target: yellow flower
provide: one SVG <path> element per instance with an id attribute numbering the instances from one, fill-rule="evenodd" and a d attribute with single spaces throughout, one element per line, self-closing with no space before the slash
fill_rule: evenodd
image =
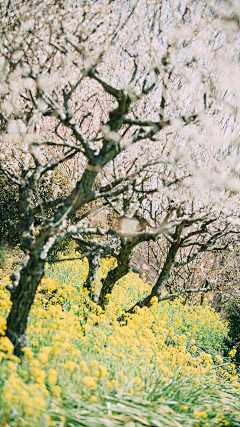
<path id="1" fill-rule="evenodd" d="M 208 417 L 207 413 L 203 411 L 199 411 L 194 409 L 193 413 L 195 417 L 196 416 L 197 417 L 206 419 Z"/>
<path id="2" fill-rule="evenodd" d="M 66 369 L 67 369 L 71 372 L 73 372 L 77 365 L 76 364 L 76 363 L 70 360 L 68 361 L 66 361 L 65 364 Z"/>
<path id="3" fill-rule="evenodd" d="M 1 335 L 5 335 L 5 331 L 7 328 L 7 323 L 6 319 L 2 316 L 0 316 L 0 333 Z"/>
<path id="4" fill-rule="evenodd" d="M 141 386 L 142 385 L 142 381 L 140 377 L 135 377 L 134 379 L 134 383 L 139 386 Z"/>
<path id="5" fill-rule="evenodd" d="M 8 337 L 4 336 L 2 337 L 0 337 L 0 351 L 2 351 L 8 353 L 10 356 L 13 353 L 14 347 L 12 343 L 9 339 Z"/>
<path id="6" fill-rule="evenodd" d="M 34 359 L 34 360 L 31 361 L 30 364 L 31 362 L 31 367 L 39 368 L 41 365 L 39 361 L 39 360 Z"/>
<path id="7" fill-rule="evenodd" d="M 222 363 L 223 361 L 222 357 L 220 355 L 216 355 L 215 357 L 215 361 L 219 363 Z"/>
<path id="8" fill-rule="evenodd" d="M 99 376 L 103 377 L 109 375 L 109 374 L 106 367 L 103 365 L 99 365 Z"/>
<path id="9" fill-rule="evenodd" d="M 106 381 L 106 386 L 110 389 L 112 390 L 118 387 L 119 385 L 119 381 L 115 380 L 110 380 L 112 381 Z"/>
<path id="10" fill-rule="evenodd" d="M 25 403 L 24 408 L 25 413 L 27 413 L 29 415 L 33 415 L 35 411 L 34 404 L 30 399 Z"/>
<path id="11" fill-rule="evenodd" d="M 99 363 L 97 360 L 92 360 L 90 363 L 91 367 L 93 368 L 97 368 Z"/>
<path id="12" fill-rule="evenodd" d="M 82 369 L 84 373 L 88 373 L 89 371 L 89 369 L 86 361 L 82 360 L 84 361 L 81 361 L 79 365 L 81 369 Z"/>
<path id="13" fill-rule="evenodd" d="M 92 376 L 84 376 L 82 380 L 83 383 L 88 387 L 92 389 L 95 389 L 97 386 L 97 384 L 95 380 Z"/>
<path id="14" fill-rule="evenodd" d="M 52 387 L 52 390 L 53 394 L 57 396 L 58 397 L 60 397 L 61 391 L 61 387 L 57 385 L 56 385 Z"/>
<path id="15" fill-rule="evenodd" d="M 51 346 L 44 346 L 39 349 L 41 350 L 39 351 L 44 352 L 48 354 L 50 353 L 52 349 Z"/>
<path id="16" fill-rule="evenodd" d="M 38 408 L 39 406 L 43 408 L 46 408 L 46 402 L 43 398 L 39 396 L 37 396 L 33 397 L 34 404 L 35 402 L 37 405 Z"/>
<path id="17" fill-rule="evenodd" d="M 23 347 L 22 350 L 26 356 L 30 359 L 34 358 L 33 357 L 33 354 L 32 350 L 28 347 Z"/>
<path id="18" fill-rule="evenodd" d="M 17 369 L 17 368 L 16 364 L 11 361 L 9 361 L 8 364 L 8 368 L 12 371 L 16 371 Z"/>
<path id="19" fill-rule="evenodd" d="M 94 403 L 97 402 L 97 397 L 94 395 L 92 395 L 89 400 L 89 401 Z"/>
<path id="20" fill-rule="evenodd" d="M 228 353 L 231 358 L 235 356 L 237 351 L 236 349 L 232 349 L 232 350 L 228 352 L 230 353 Z"/>
<path id="21" fill-rule="evenodd" d="M 123 359 L 127 358 L 126 357 L 124 353 L 122 352 L 121 351 L 118 355 L 118 357 L 122 358 Z"/>
<path id="22" fill-rule="evenodd" d="M 48 362 L 48 354 L 44 352 L 42 352 L 38 354 L 38 358 L 41 362 L 45 364 L 46 363 Z"/>
<path id="23" fill-rule="evenodd" d="M 35 378 L 38 383 L 43 383 L 45 381 L 46 373 L 42 370 L 38 368 L 32 368 L 31 371 Z"/>
<path id="24" fill-rule="evenodd" d="M 238 375 L 236 375 L 231 377 L 230 376 L 230 381 L 238 381 Z"/>
<path id="25" fill-rule="evenodd" d="M 51 385 L 55 385 L 57 381 L 58 375 L 57 371 L 54 369 L 49 369 L 48 374 L 48 383 Z"/>

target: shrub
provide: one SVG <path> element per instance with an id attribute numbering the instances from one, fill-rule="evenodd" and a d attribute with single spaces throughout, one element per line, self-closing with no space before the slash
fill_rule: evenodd
<path id="1" fill-rule="evenodd" d="M 229 327 L 228 337 L 224 340 L 229 350 L 234 350 L 235 348 L 235 359 L 237 363 L 240 363 L 240 300 L 236 300 L 231 302 L 226 309 L 226 320 L 228 321 Z"/>
<path id="2" fill-rule="evenodd" d="M 0 169 L 0 210 L 1 226 L 0 243 L 1 245 L 6 244 L 13 246 L 19 242 L 20 236 L 20 225 L 18 213 L 18 199 L 19 197 L 18 186 L 10 181 L 3 173 Z"/>

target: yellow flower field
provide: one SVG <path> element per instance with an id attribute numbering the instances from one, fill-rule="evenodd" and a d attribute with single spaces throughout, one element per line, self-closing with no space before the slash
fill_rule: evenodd
<path id="1" fill-rule="evenodd" d="M 32 309 L 28 327 L 29 347 L 24 348 L 25 356 L 21 364 L 12 353 L 12 345 L 5 336 L 0 339 L 1 374 L 0 417 L 1 427 L 38 426 L 170 426 L 239 426 L 240 388 L 236 368 L 231 359 L 235 355 L 233 350 L 227 359 L 222 356 L 227 328 L 210 306 L 183 306 L 181 299 L 160 304 L 153 300 L 151 308 L 138 309 L 133 315 L 129 315 L 119 322 L 124 308 L 129 307 L 140 298 L 149 292 L 149 286 L 134 273 L 130 273 L 117 284 L 105 312 L 89 300 L 87 293 L 82 286 L 87 275 L 87 260 L 70 262 L 62 262 L 52 267 L 48 266 Z M 9 278 L 4 278 L 0 296 L 0 331 L 3 336 L 6 326 L 6 316 L 10 306 L 8 293 L 4 287 Z M 103 260 L 99 277 L 104 276 L 112 265 L 112 261 Z"/>

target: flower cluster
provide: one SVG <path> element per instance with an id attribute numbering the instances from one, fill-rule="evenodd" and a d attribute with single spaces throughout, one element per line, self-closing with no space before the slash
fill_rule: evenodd
<path id="1" fill-rule="evenodd" d="M 3 336 L 0 342 L 0 355 L 5 361 L 1 369 L 3 384 L 0 400 L 4 409 L 0 415 L 7 420 L 14 409 L 17 415 L 10 426 L 29 425 L 57 425 L 51 415 L 51 411 L 61 411 L 68 395 L 92 404 L 103 402 L 105 396 L 112 396 L 120 391 L 140 398 L 149 399 L 156 385 L 163 391 L 170 387 L 176 375 L 186 378 L 190 376 L 193 384 L 198 385 L 206 376 L 213 385 L 226 380 L 236 393 L 240 391 L 240 386 L 234 364 L 229 363 L 226 368 L 221 355 L 224 337 L 227 333 L 227 327 L 209 306 L 184 306 L 180 300 L 159 304 L 153 299 L 151 308 L 137 308 L 134 314 L 126 315 L 121 324 L 117 319 L 130 304 L 146 294 L 150 289 L 135 273 L 130 273 L 121 280 L 110 298 L 106 312 L 88 300 L 88 294 L 82 285 L 87 275 L 87 263 L 84 261 L 64 262 L 53 268 L 48 268 L 48 276 L 44 277 L 40 286 L 31 312 L 28 330 L 30 346 L 23 349 L 25 356 L 21 364 L 17 365 L 17 359 L 12 354 L 11 342 Z M 205 406 L 192 410 L 185 404 L 177 409 L 188 413 L 198 421 L 198 425 L 206 421 L 206 415 L 210 410 Z M 1 311 L 5 317 L 9 307 L 9 294 L 4 288 L 0 291 L 5 295 L 1 302 Z M 108 273 L 109 261 L 102 261 L 100 277 Z M 6 328 L 6 321 L 3 315 L 0 319 L 0 331 L 3 335 Z M 211 420 L 215 419 L 217 415 L 215 410 L 211 409 Z M 219 425 L 227 425 L 224 417 L 220 420 Z M 224 393 L 220 393 L 218 397 L 219 402 Z M 232 350 L 230 357 L 235 356 Z"/>

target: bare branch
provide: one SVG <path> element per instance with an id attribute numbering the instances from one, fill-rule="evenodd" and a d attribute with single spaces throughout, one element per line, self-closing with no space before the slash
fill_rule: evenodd
<path id="1" fill-rule="evenodd" d="M 178 296 L 194 293 L 205 293 L 213 290 L 210 288 L 202 288 L 200 289 L 188 289 L 181 291 L 178 292 L 173 294 L 169 294 L 165 296 L 158 299 L 158 302 L 167 301 L 165 300 L 170 300 L 180 297 Z"/>
<path id="2" fill-rule="evenodd" d="M 22 178 L 15 175 L 0 162 L 0 167 L 5 176 L 9 179 L 14 183 L 20 186 L 25 184 L 25 182 Z"/>
<path id="3" fill-rule="evenodd" d="M 51 164 L 51 160 L 50 163 L 42 169 L 41 176 L 45 175 L 48 171 L 56 169 L 59 165 L 74 157 L 77 153 L 78 152 L 74 149 L 70 149 L 64 156 L 57 161 Z"/>

